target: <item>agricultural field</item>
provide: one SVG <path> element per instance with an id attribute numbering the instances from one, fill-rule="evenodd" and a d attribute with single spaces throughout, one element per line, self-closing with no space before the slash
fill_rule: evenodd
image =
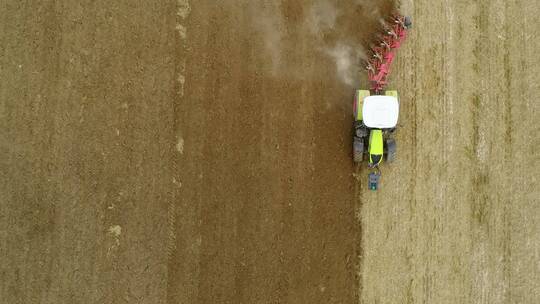
<path id="1" fill-rule="evenodd" d="M 0 5 L 0 303 L 484 303 L 538 303 L 540 298 L 540 146 L 538 121 L 540 96 L 539 21 L 540 2 L 519 0 L 432 1 L 320 0 L 177 0 L 149 2 L 117 1 L 4 1 Z M 366 165 L 354 165 L 351 154 L 353 90 L 368 87 L 362 61 L 369 56 L 367 48 L 386 17 L 398 8 L 413 19 L 413 28 L 392 69 L 390 88 L 399 90 L 401 101 L 397 162 L 382 165 L 382 184 L 377 192 L 368 190 Z"/>

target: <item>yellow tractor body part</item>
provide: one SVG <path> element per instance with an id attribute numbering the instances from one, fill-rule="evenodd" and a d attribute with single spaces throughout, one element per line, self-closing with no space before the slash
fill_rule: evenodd
<path id="1" fill-rule="evenodd" d="M 382 130 L 378 129 L 372 129 L 370 133 L 369 144 L 369 157 L 370 163 L 375 164 L 379 164 L 382 160 L 382 156 L 384 152 L 383 134 Z M 376 156 L 378 157 L 373 157 Z"/>
<path id="2" fill-rule="evenodd" d="M 385 90 L 385 95 L 388 96 L 392 96 L 399 100 L 398 96 L 398 92 L 395 90 L 387 90 L 386 92 Z"/>
<path id="3" fill-rule="evenodd" d="M 357 90 L 355 97 L 354 110 L 353 108 L 354 117 L 356 121 L 361 121 L 363 120 L 362 113 L 363 102 L 366 97 L 370 96 L 370 91 L 368 90 Z"/>

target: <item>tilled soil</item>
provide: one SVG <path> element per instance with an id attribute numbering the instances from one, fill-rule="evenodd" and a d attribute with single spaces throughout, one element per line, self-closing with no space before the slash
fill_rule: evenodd
<path id="1" fill-rule="evenodd" d="M 178 0 L 135 5 L 132 1 L 98 1 L 77 3 L 4 1 L 0 12 L 0 303 L 535 303 L 540 296 L 540 259 L 538 129 L 534 121 L 538 114 L 539 61 L 534 55 L 539 27 L 534 18 L 540 5 L 533 1 L 484 1 L 439 3 L 407 0 L 401 3 L 402 11 L 413 16 L 415 26 L 395 65 L 391 87 L 401 91 L 398 162 L 382 166 L 383 180 L 379 192 L 366 190 L 367 170 L 351 163 L 351 98 L 355 88 L 364 87 L 366 79 L 359 63 L 383 16 L 394 9 L 390 1 L 347 0 L 235 1 Z"/>

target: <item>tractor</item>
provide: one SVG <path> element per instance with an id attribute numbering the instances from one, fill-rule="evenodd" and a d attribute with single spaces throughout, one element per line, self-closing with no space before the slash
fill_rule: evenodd
<path id="1" fill-rule="evenodd" d="M 370 90 L 356 90 L 353 105 L 354 126 L 353 139 L 353 158 L 356 163 L 362 162 L 366 154 L 369 169 L 368 184 L 370 190 L 377 191 L 381 175 L 379 165 L 384 161 L 390 163 L 395 160 L 397 147 L 393 135 L 396 129 L 399 115 L 399 103 L 398 92 L 394 90 L 385 90 L 391 64 L 395 57 L 395 50 L 399 48 L 405 40 L 407 31 L 412 25 L 410 18 L 394 14 L 391 20 L 391 26 L 387 26 L 386 30 L 379 44 L 371 47 L 372 56 L 367 63 L 368 77 L 371 86 Z"/>
<path id="2" fill-rule="evenodd" d="M 395 131 L 398 119 L 399 111 L 399 103 L 397 91 L 386 91 L 384 95 L 370 95 L 370 90 L 358 90 L 355 95 L 355 100 L 353 108 L 354 120 L 353 155 L 355 162 L 361 162 L 364 158 L 365 153 L 367 156 L 368 167 L 374 171 L 370 173 L 369 180 L 369 188 L 376 191 L 380 177 L 380 172 L 378 167 L 384 160 L 389 163 L 395 159 L 396 155 L 396 145 L 395 140 L 392 136 Z"/>

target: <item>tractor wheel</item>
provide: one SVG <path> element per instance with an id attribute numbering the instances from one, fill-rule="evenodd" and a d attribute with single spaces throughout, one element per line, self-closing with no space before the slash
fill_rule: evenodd
<path id="1" fill-rule="evenodd" d="M 364 139 L 362 138 L 354 138 L 353 147 L 353 154 L 354 162 L 358 163 L 362 161 L 363 160 L 364 148 Z"/>
<path id="2" fill-rule="evenodd" d="M 386 161 L 390 163 L 396 160 L 397 148 L 395 140 L 392 138 L 386 140 Z"/>
<path id="3" fill-rule="evenodd" d="M 412 27 L 412 22 L 411 17 L 407 16 L 405 16 L 404 19 L 404 24 L 407 29 L 411 29 Z"/>
<path id="4" fill-rule="evenodd" d="M 363 138 L 367 136 L 368 134 L 368 130 L 364 124 L 360 122 L 361 123 L 357 123 L 354 127 L 354 136 L 358 137 L 359 138 Z"/>

